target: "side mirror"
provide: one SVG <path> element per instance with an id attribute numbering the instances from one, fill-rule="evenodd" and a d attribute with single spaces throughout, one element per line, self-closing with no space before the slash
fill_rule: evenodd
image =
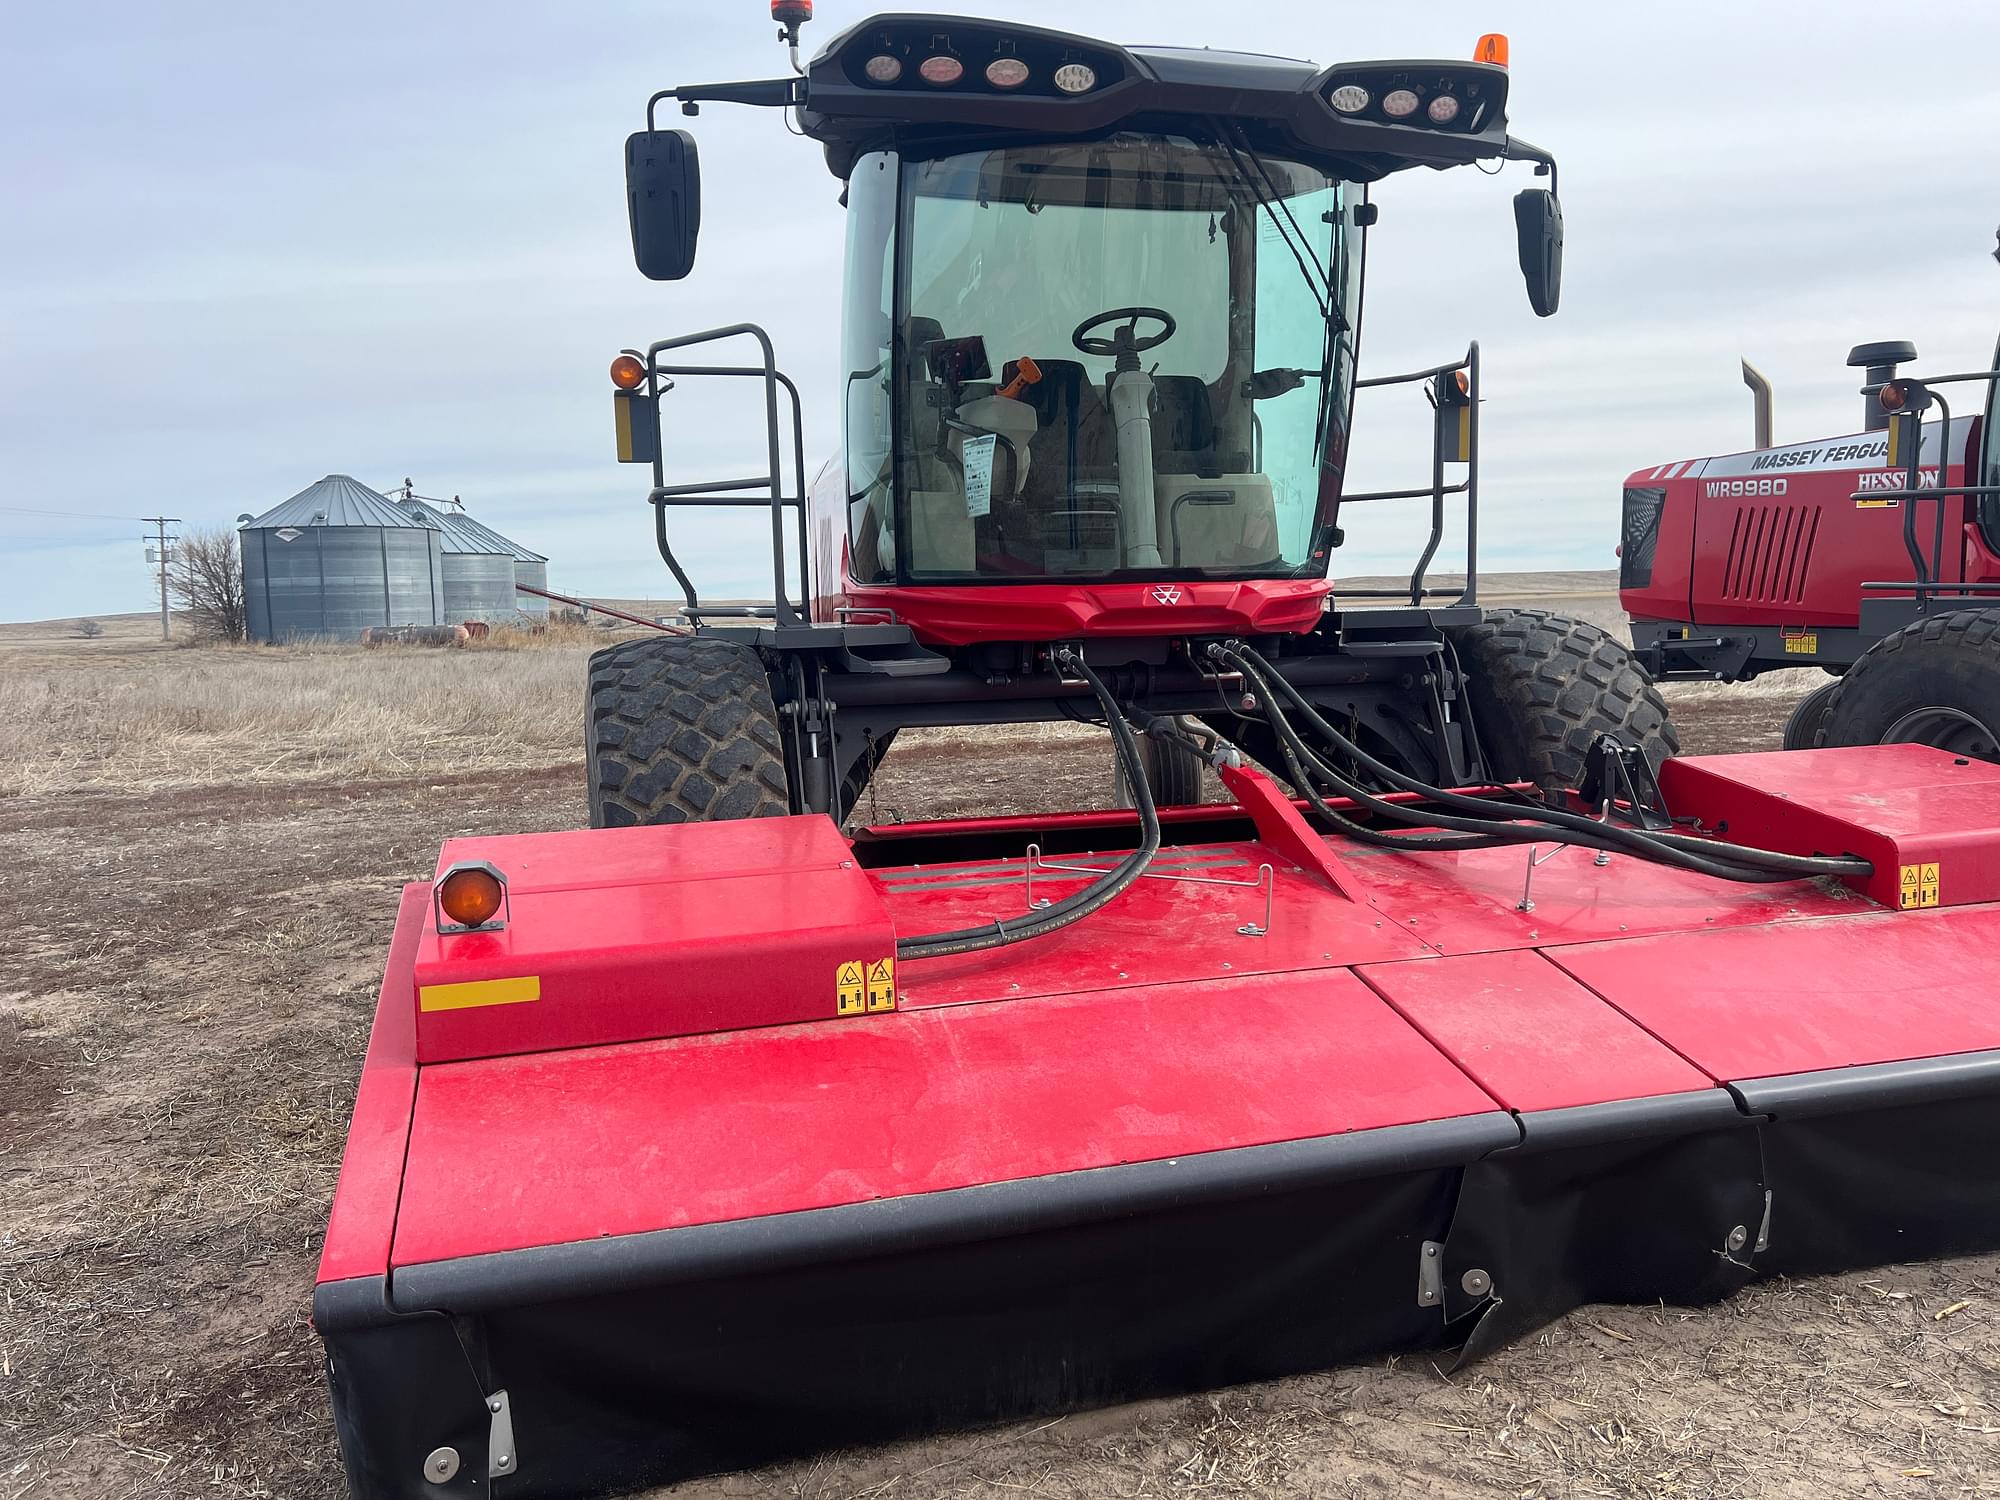
<path id="1" fill-rule="evenodd" d="M 679 280 L 690 274 L 695 258 L 700 220 L 700 174 L 695 140 L 684 130 L 638 132 L 629 137 L 626 144 L 626 181 L 632 243 L 637 267 L 650 280 Z"/>
<path id="2" fill-rule="evenodd" d="M 1548 317 L 1558 309 L 1560 298 L 1563 240 L 1562 217 L 1559 200 L 1548 190 L 1531 188 L 1521 191 L 1514 199 L 1520 265 L 1532 309 L 1538 317 Z"/>

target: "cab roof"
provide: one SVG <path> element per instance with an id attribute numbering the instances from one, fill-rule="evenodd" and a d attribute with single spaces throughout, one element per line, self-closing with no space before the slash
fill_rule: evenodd
<path id="1" fill-rule="evenodd" d="M 1446 167 L 1507 152 L 1506 69 L 1473 61 L 1399 60 L 1332 64 L 1230 51 L 1168 46 L 1127 47 L 1044 28 L 938 14 L 882 14 L 839 32 L 813 60 L 797 89 L 800 126 L 824 144 L 830 168 L 844 179 L 858 155 L 879 148 L 929 156 L 1028 139 L 1086 138 L 1131 129 L 1185 130 L 1204 121 L 1224 122 L 1260 150 L 1284 152 L 1316 160 L 1352 180 L 1367 181 L 1411 165 Z M 988 81 L 988 66 L 1007 57 L 1025 65 L 1025 78 L 1007 88 Z M 1402 118 L 1386 114 L 1382 101 L 1401 90 L 1416 95 L 1417 107 Z M 1333 91 L 1351 85 L 1365 91 L 1366 103 L 1350 111 L 1335 110 Z M 1444 95 L 1457 101 L 1451 118 L 1433 123 L 1429 104 Z M 925 63 L 949 58 L 932 69 L 950 81 L 927 79 Z M 1088 79 L 1082 88 L 1058 87 L 1059 69 L 1071 84 Z"/>

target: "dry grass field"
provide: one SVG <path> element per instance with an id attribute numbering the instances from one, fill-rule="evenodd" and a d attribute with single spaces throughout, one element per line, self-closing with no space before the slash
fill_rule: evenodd
<path id="1" fill-rule="evenodd" d="M 140 616 L 81 641 L 60 626 L 0 626 L 0 1225 L 0 1500 L 202 1496 L 330 1500 L 343 1492 L 307 1313 L 313 1268 L 399 884 L 425 874 L 444 836 L 576 826 L 585 821 L 578 751 L 581 662 L 598 635 L 461 650 L 167 650 Z M 858 1497 L 1231 1495 L 1456 1497 L 1957 1495 L 2000 1492 L 2000 1256 L 1759 1287 L 1718 1308 L 1587 1308 L 1475 1367 L 1447 1376 L 1425 1360 L 1391 1360 L 1287 1381 L 859 1452 L 679 1487 L 676 1496 Z M 1027 737 L 910 736 L 886 762 L 874 805 L 882 816 L 1102 802 L 1110 790 L 1102 743 L 1084 730 Z M 1693 750 L 1770 745 L 1803 679 L 1740 690 L 1676 689 L 1676 713 Z"/>

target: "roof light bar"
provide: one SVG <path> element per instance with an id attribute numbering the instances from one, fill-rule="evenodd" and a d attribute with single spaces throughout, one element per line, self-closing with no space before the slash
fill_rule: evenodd
<path id="1" fill-rule="evenodd" d="M 925 59 L 919 66 L 919 74 L 926 82 L 938 86 L 948 86 L 959 81 L 964 73 L 964 65 L 958 58 L 945 54 L 937 54 Z"/>

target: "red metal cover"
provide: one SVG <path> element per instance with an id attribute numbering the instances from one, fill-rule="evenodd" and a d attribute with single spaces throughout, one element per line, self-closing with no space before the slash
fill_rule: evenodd
<path id="1" fill-rule="evenodd" d="M 1515 1111 L 1558 1109 L 1712 1088 L 1714 1081 L 1534 951 L 1518 951 L 1367 966 L 1359 975 L 1495 1098 Z"/>
<path id="2" fill-rule="evenodd" d="M 1920 745 L 1897 744 L 1676 759 L 1662 767 L 1661 787 L 1676 814 L 1700 816 L 1703 824 L 1737 842 L 1797 854 L 1857 854 L 1872 861 L 1874 875 L 1849 882 L 1886 907 L 1916 909 L 2000 900 L 2000 766 Z"/>
<path id="3" fill-rule="evenodd" d="M 1729 930 L 1700 931 L 1555 949 L 1549 955 L 1556 963 L 1714 1078 L 1733 1081 L 2000 1048 L 2000 1012 L 1991 964 L 2000 940 L 2000 909 L 1991 906 L 1909 913 L 1864 911 L 1853 917 L 1811 920 Z"/>
<path id="4" fill-rule="evenodd" d="M 508 877 L 507 925 L 501 930 L 442 935 L 427 921 L 416 955 L 417 1049 L 423 1063 L 820 1019 L 830 1020 L 894 1008 L 894 930 L 882 901 L 830 819 L 814 816 L 451 840 L 443 847 L 438 870 L 464 860 L 487 860 Z"/>
<path id="5" fill-rule="evenodd" d="M 850 1024 L 798 1026 L 425 1067 L 418 1094 L 395 1242 L 397 1265 L 762 1215 L 1487 1112 L 1495 1103 L 1350 973 L 1320 971 L 871 1016 Z"/>

